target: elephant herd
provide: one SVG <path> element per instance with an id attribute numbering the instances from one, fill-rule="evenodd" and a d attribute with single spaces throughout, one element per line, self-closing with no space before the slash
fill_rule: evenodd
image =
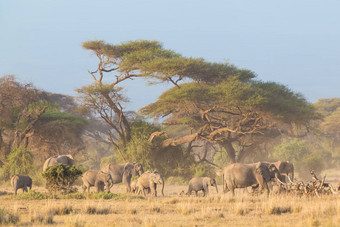
<path id="1" fill-rule="evenodd" d="M 164 180 L 160 173 L 148 171 L 144 172 L 143 167 L 140 163 L 126 163 L 124 164 L 109 164 L 98 171 L 90 170 L 85 172 L 82 176 L 83 190 L 89 192 L 91 187 L 95 187 L 97 192 L 105 191 L 109 192 L 114 184 L 123 183 L 126 187 L 126 191 L 145 195 L 148 192 L 157 197 L 157 185 L 162 185 L 161 192 L 164 197 Z M 222 170 L 216 171 L 218 175 L 222 176 L 223 192 L 230 191 L 234 195 L 235 188 L 245 188 L 249 187 L 256 188 L 269 192 L 268 183 L 273 180 L 283 184 L 286 182 L 285 175 L 291 182 L 294 178 L 294 167 L 292 163 L 279 161 L 277 162 L 261 162 L 249 164 L 234 163 L 229 165 Z M 189 182 L 187 194 L 188 196 L 194 191 L 197 196 L 198 191 L 202 191 L 205 197 L 209 192 L 209 186 L 216 187 L 216 192 L 219 193 L 215 178 L 205 177 L 194 177 Z M 28 176 L 16 175 L 10 179 L 16 195 L 18 189 L 20 188 L 24 191 L 32 187 L 32 179 Z M 75 164 L 72 155 L 60 155 L 51 157 L 45 161 L 43 168 L 44 172 L 50 166 L 60 163 L 71 166 Z M 138 179 L 131 182 L 132 176 L 138 176 Z"/>

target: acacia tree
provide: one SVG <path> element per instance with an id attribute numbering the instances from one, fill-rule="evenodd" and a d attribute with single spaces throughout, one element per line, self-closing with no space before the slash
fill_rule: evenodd
<path id="1" fill-rule="evenodd" d="M 211 83 L 193 82 L 182 84 L 180 89 L 176 88 L 172 88 L 162 94 L 157 101 L 141 109 L 141 113 L 154 117 L 166 117 L 164 123 L 170 125 L 187 125 L 190 129 L 191 133 L 182 137 L 169 138 L 163 141 L 162 147 L 175 146 L 196 141 L 207 141 L 224 147 L 231 162 L 242 162 L 253 149 L 257 145 L 262 142 L 264 138 L 278 136 L 284 132 L 279 126 L 283 124 L 289 125 L 307 125 L 309 120 L 314 117 L 314 111 L 311 105 L 300 95 L 292 92 L 284 86 L 274 83 L 267 83 L 251 80 L 244 82 L 237 77 L 231 75 L 226 79 Z M 244 149 L 235 150 L 233 144 L 237 144 Z"/>
<path id="2" fill-rule="evenodd" d="M 14 76 L 10 75 L 11 76 L 5 76 L 0 78 L 0 150 L 4 151 L 5 156 L 10 152 L 12 148 L 17 148 L 20 146 L 27 147 L 29 138 L 34 135 L 34 128 L 46 109 L 46 106 L 40 106 L 40 108 L 32 108 L 31 104 L 39 101 L 42 96 L 41 92 L 33 87 L 31 83 L 24 84 L 17 82 Z M 7 143 L 4 142 L 4 137 L 7 137 Z"/>
<path id="3" fill-rule="evenodd" d="M 14 76 L 5 76 L 0 78 L 0 149 L 3 161 L 8 159 L 10 153 L 20 147 L 25 150 L 35 153 L 37 158 L 42 160 L 51 155 L 67 152 L 78 151 L 83 148 L 81 136 L 86 125 L 86 120 L 80 116 L 75 114 L 76 110 L 72 113 L 72 108 L 75 110 L 76 105 L 71 97 L 53 94 L 37 89 L 30 83 L 19 83 Z M 70 113 L 64 112 L 69 111 Z"/>
<path id="4" fill-rule="evenodd" d="M 88 71 L 93 79 L 93 84 L 77 89 L 78 94 L 84 105 L 95 111 L 110 127 L 110 129 L 107 134 L 109 140 L 120 154 L 125 161 L 124 152 L 127 144 L 131 138 L 131 131 L 128 119 L 128 114 L 124 110 L 124 103 L 128 100 L 123 94 L 122 82 L 139 77 L 149 79 L 150 83 L 155 83 L 170 82 L 179 88 L 179 82 L 184 78 L 198 77 L 202 71 L 202 67 L 205 67 L 205 71 L 210 71 L 207 69 L 216 67 L 206 63 L 203 59 L 185 58 L 170 50 L 164 49 L 160 43 L 155 41 L 138 40 L 140 41 L 132 41 L 116 45 L 108 44 L 103 41 L 88 41 L 83 43 L 83 48 L 91 51 L 97 56 L 98 60 L 97 68 L 93 71 Z M 228 70 L 233 70 L 233 66 L 228 66 Z M 203 75 L 200 80 L 206 79 Z M 247 77 L 246 72 L 244 77 Z"/>

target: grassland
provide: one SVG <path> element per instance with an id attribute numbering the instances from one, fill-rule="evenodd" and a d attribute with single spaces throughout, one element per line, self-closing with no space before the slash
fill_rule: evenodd
<path id="1" fill-rule="evenodd" d="M 340 197 L 326 196 L 320 198 L 312 197 L 297 197 L 289 195 L 252 196 L 240 190 L 233 199 L 229 194 L 217 194 L 212 189 L 209 197 L 179 196 L 179 192 L 186 190 L 186 186 L 179 186 L 167 185 L 165 191 L 167 196 L 155 198 L 150 196 L 144 197 L 124 193 L 124 187 L 120 184 L 111 190 L 118 194 L 110 194 L 88 195 L 80 193 L 56 197 L 51 196 L 39 197 L 44 190 L 43 188 L 37 188 L 27 197 L 18 194 L 17 198 L 11 194 L 11 188 L 0 188 L 0 224 L 2 214 L 3 224 L 8 225 L 10 222 L 20 226 L 43 226 L 52 224 L 54 226 L 340 226 Z M 7 217 L 7 223 L 4 222 Z"/>

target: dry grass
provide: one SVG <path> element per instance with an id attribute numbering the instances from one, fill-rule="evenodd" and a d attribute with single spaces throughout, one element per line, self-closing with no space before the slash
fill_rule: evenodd
<path id="1" fill-rule="evenodd" d="M 213 192 L 207 197 L 180 196 L 176 193 L 186 189 L 186 186 L 174 186 L 168 185 L 166 189 L 166 196 L 162 197 L 141 199 L 120 194 L 111 199 L 98 199 L 94 196 L 74 198 L 30 200 L 9 198 L 7 194 L 0 197 L 0 208 L 20 219 L 15 225 L 23 225 L 34 226 L 38 225 L 69 226 L 122 226 L 229 226 L 340 226 L 340 197 L 327 196 L 320 198 L 297 197 L 284 195 L 252 196 L 239 191 L 233 199 L 229 194 L 217 194 Z M 116 190 L 121 194 L 124 190 L 124 186 L 117 186 Z"/>

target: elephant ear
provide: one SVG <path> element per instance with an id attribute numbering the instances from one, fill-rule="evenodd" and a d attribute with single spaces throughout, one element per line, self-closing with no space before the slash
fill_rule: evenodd
<path id="1" fill-rule="evenodd" d="M 74 160 L 73 156 L 70 154 L 69 154 L 65 156 L 67 156 L 67 157 L 73 160 Z"/>
<path id="2" fill-rule="evenodd" d="M 134 165 L 131 163 L 126 163 L 124 167 L 124 172 L 130 174 L 132 174 L 132 169 L 133 171 Z"/>
<path id="3" fill-rule="evenodd" d="M 74 165 L 74 160 L 73 156 L 69 154 L 70 155 L 66 155 L 66 156 L 68 159 L 69 164 L 72 166 Z"/>
<path id="4" fill-rule="evenodd" d="M 263 176 L 263 177 L 266 182 L 270 181 L 271 178 L 270 173 L 270 172 L 267 165 L 265 163 L 259 162 L 256 166 L 256 172 Z"/>

